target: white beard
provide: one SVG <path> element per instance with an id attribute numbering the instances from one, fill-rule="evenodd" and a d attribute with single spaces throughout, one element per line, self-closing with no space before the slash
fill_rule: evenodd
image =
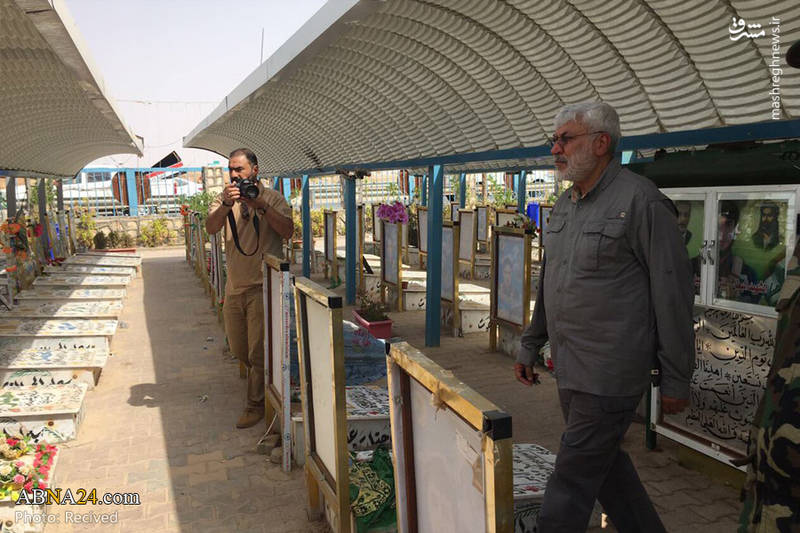
<path id="1" fill-rule="evenodd" d="M 586 146 L 584 149 L 573 154 L 568 160 L 566 170 L 557 172 L 559 179 L 568 181 L 579 182 L 587 179 L 593 170 L 597 163 L 597 159 Z"/>

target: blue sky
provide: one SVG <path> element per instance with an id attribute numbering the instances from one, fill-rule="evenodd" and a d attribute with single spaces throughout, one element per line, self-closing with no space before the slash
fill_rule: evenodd
<path id="1" fill-rule="evenodd" d="M 261 54 L 262 27 L 264 31 L 264 61 L 326 2 L 318 0 L 64 0 L 89 50 L 100 75 L 105 79 L 108 95 L 115 99 L 118 110 L 132 131 L 145 138 L 145 158 L 124 155 L 113 156 L 93 162 L 88 166 L 148 166 L 172 150 L 178 150 L 186 164 L 199 165 L 222 159 L 216 154 L 200 150 L 182 149 L 181 139 L 251 72 L 258 66 Z"/>

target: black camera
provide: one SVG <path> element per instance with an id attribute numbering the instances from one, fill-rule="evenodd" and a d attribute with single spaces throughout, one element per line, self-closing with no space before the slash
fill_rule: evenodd
<path id="1" fill-rule="evenodd" d="M 242 198 L 254 199 L 258 197 L 260 192 L 256 181 L 249 179 L 239 179 L 236 183 L 238 189 Z"/>

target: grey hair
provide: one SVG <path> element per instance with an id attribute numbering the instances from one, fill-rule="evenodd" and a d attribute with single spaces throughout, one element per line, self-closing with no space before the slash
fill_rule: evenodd
<path id="1" fill-rule="evenodd" d="M 583 125 L 590 131 L 600 131 L 608 133 L 611 139 L 609 153 L 613 154 L 618 146 L 621 135 L 620 124 L 618 115 L 615 109 L 610 105 L 604 102 L 585 102 L 565 105 L 557 114 L 555 118 L 555 129 L 559 128 L 568 122 L 573 121 L 577 122 Z"/>

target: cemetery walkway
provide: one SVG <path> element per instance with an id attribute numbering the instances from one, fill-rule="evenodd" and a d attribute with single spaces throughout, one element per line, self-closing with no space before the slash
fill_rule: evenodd
<path id="1" fill-rule="evenodd" d="M 85 506 L 49 507 L 63 523 L 47 525 L 47 533 L 80 531 L 155 533 L 168 532 L 237 532 L 304 533 L 324 530 L 320 525 L 307 522 L 305 511 L 306 493 L 301 469 L 285 474 L 265 456 L 256 454 L 254 447 L 266 428 L 261 425 L 241 431 L 233 427 L 244 405 L 244 381 L 239 378 L 238 363 L 224 353 L 224 334 L 201 283 L 184 259 L 184 248 L 142 250 L 142 275 L 131 282 L 121 318 L 123 325 L 113 338 L 112 353 L 97 387 L 86 399 L 86 415 L 76 440 L 64 445 L 58 471 L 58 484 L 61 488 L 96 490 L 98 495 L 107 492 L 139 493 L 141 506 Z M 77 514 L 118 512 L 118 524 L 66 524 L 64 518 L 66 510 Z"/>
<path id="2" fill-rule="evenodd" d="M 224 334 L 201 283 L 185 260 L 183 247 L 174 249 L 142 250 L 142 275 L 131 283 L 110 359 L 96 389 L 87 397 L 86 416 L 77 439 L 63 447 L 57 484 L 64 488 L 139 493 L 142 505 L 105 507 L 81 506 L 50 508 L 63 522 L 47 526 L 47 532 L 93 531 L 126 532 L 323 532 L 326 527 L 305 520 L 306 494 L 302 471 L 296 467 L 289 475 L 254 450 L 265 426 L 240 431 L 233 427 L 242 407 L 245 383 L 239 378 L 238 363 L 224 353 Z M 513 416 L 515 442 L 536 442 L 556 452 L 563 425 L 558 409 L 555 382 L 549 374 L 541 375 L 542 384 L 529 390 L 514 382 L 511 358 L 489 351 L 486 333 L 454 338 L 443 335 L 440 348 L 424 348 L 424 310 L 390 314 L 395 322 L 395 332 Z M 677 446 L 660 437 L 658 452 L 644 449 L 643 425 L 633 424 L 624 443 L 669 531 L 733 532 L 740 507 L 737 490 L 720 479 L 683 467 L 677 460 Z M 64 524 L 64 511 L 79 513 L 118 512 L 118 524 Z"/>

